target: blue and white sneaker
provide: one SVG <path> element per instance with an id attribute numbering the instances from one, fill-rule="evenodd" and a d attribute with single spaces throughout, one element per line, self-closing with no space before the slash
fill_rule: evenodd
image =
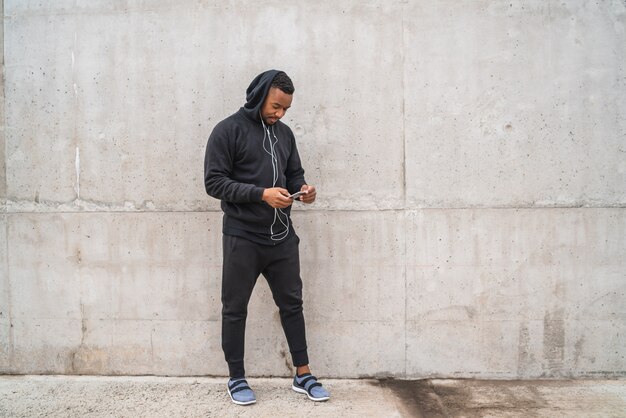
<path id="1" fill-rule="evenodd" d="M 325 401 L 329 399 L 330 395 L 328 391 L 317 381 L 317 378 L 309 373 L 306 373 L 301 376 L 295 375 L 293 382 L 292 389 L 297 392 L 306 394 L 311 401 Z"/>
<path id="2" fill-rule="evenodd" d="M 254 393 L 246 381 L 245 377 L 233 379 L 232 377 L 228 382 L 228 393 L 233 403 L 240 405 L 248 405 L 256 403 L 256 398 Z"/>

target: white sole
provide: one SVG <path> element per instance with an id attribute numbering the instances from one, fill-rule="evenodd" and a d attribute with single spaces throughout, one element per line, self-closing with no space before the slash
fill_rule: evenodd
<path id="1" fill-rule="evenodd" d="M 230 391 L 230 389 L 228 389 L 228 393 L 230 397 L 232 402 L 238 405 L 243 405 L 243 406 L 252 404 L 256 403 L 256 399 L 254 400 L 249 401 L 245 402 L 235 400 L 232 395 Z"/>
<path id="2" fill-rule="evenodd" d="M 319 402 L 328 400 L 331 397 L 326 397 L 316 398 L 312 397 L 307 391 L 292 384 L 292 389 L 296 392 L 304 394 L 306 394 L 309 399 L 313 401 Z"/>

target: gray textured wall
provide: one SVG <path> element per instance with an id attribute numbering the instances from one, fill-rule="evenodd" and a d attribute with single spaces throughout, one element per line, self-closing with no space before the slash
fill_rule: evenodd
<path id="1" fill-rule="evenodd" d="M 310 353 L 315 373 L 327 376 L 498 377 L 625 376 L 626 370 L 626 6 L 623 1 L 400 1 L 171 1 L 4 1 L 4 74 L 0 146 L 0 260 L 0 373 L 32 373 L 226 375 L 220 344 L 221 213 L 217 202 L 205 195 L 202 182 L 203 151 L 212 126 L 241 106 L 248 83 L 259 71 L 276 67 L 290 73 L 297 87 L 293 107 L 285 118 L 296 134 L 309 182 L 319 188 L 319 202 L 294 213 L 301 249 Z M 250 375 L 290 375 L 288 351 L 267 285 L 261 278 L 251 302 L 247 338 L 247 367 Z"/>

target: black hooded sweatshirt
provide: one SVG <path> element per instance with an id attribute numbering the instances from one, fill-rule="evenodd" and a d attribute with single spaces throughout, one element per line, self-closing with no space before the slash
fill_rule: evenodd
<path id="1" fill-rule="evenodd" d="M 290 217 L 290 207 L 283 209 L 274 209 L 262 200 L 264 188 L 281 187 L 286 189 L 291 193 L 298 191 L 306 183 L 294 136 L 290 128 L 279 120 L 273 125 L 264 125 L 260 113 L 263 104 L 273 79 L 279 71 L 271 70 L 260 74 L 252 81 L 246 92 L 246 104 L 235 113 L 216 125 L 208 140 L 205 157 L 205 187 L 208 195 L 221 200 L 221 207 L 224 213 L 223 222 L 223 234 L 239 236 L 261 244 L 275 245 L 283 241 L 294 233 Z"/>

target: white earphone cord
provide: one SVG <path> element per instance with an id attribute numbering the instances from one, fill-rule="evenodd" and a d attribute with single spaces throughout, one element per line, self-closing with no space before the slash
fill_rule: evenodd
<path id="1" fill-rule="evenodd" d="M 276 187 L 276 183 L 278 179 L 278 161 L 275 152 L 274 147 L 278 140 L 274 132 L 273 125 L 272 127 L 272 131 L 270 136 L 270 129 L 265 124 L 261 115 L 260 116 L 264 132 L 263 145 L 264 150 L 271 158 L 273 173 L 273 180 L 272 187 Z M 270 238 L 274 241 L 281 241 L 289 234 L 289 217 L 279 208 L 274 208 L 274 219 L 270 227 Z M 282 231 L 274 234 L 274 226 L 276 225 L 277 220 L 286 228 Z M 269 151 L 266 145 L 266 133 L 269 144 Z M 271 135 L 274 136 L 275 141 L 272 141 Z"/>

